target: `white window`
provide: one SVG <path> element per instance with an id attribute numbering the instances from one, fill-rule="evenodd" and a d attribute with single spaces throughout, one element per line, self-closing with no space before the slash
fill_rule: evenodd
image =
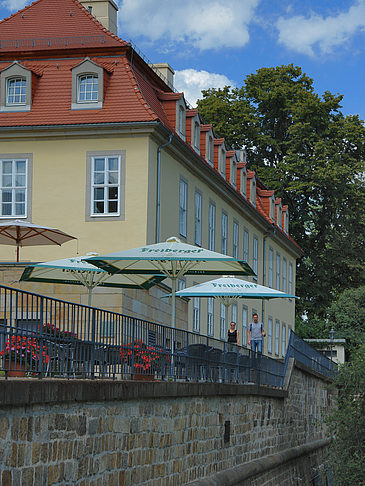
<path id="1" fill-rule="evenodd" d="M 244 232 L 243 245 L 243 260 L 248 263 L 249 257 L 249 234 L 247 230 L 245 228 Z"/>
<path id="2" fill-rule="evenodd" d="M 248 320 L 248 308 L 245 306 L 243 306 L 242 313 L 242 344 L 243 346 L 247 346 L 247 340 Z"/>
<path id="3" fill-rule="evenodd" d="M 255 236 L 254 235 L 253 242 L 253 270 L 257 276 L 258 273 L 258 238 Z"/>
<path id="4" fill-rule="evenodd" d="M 241 192 L 246 198 L 247 196 L 247 173 L 246 169 L 242 169 L 241 172 Z"/>
<path id="5" fill-rule="evenodd" d="M 89 74 L 87 75 L 80 75 L 78 78 L 78 103 L 98 102 L 98 76 L 93 74 Z"/>
<path id="6" fill-rule="evenodd" d="M 195 332 L 199 332 L 200 330 L 200 298 L 198 297 L 194 297 L 193 300 L 193 329 Z"/>
<path id="7" fill-rule="evenodd" d="M 222 241 L 221 250 L 222 254 L 226 255 L 227 253 L 227 243 L 228 223 L 228 217 L 226 213 L 222 212 Z"/>
<path id="8" fill-rule="evenodd" d="M 254 178 L 252 178 L 251 181 L 250 200 L 253 205 L 256 206 L 256 182 Z"/>
<path id="9" fill-rule="evenodd" d="M 285 357 L 286 351 L 286 326 L 283 322 L 282 329 L 282 357 Z"/>
<path id="10" fill-rule="evenodd" d="M 219 152 L 219 162 L 218 160 L 220 174 L 225 178 L 226 176 L 226 153 L 223 147 L 222 147 Z"/>
<path id="11" fill-rule="evenodd" d="M 237 259 L 238 259 L 238 255 L 239 231 L 239 227 L 238 223 L 234 221 L 233 224 L 233 257 Z"/>
<path id="12" fill-rule="evenodd" d="M 196 191 L 195 196 L 195 244 L 199 246 L 203 245 L 202 244 L 202 197 L 200 193 Z"/>
<path id="13" fill-rule="evenodd" d="M 270 218 L 274 223 L 275 221 L 275 199 L 273 195 L 270 200 Z"/>
<path id="14" fill-rule="evenodd" d="M 237 303 L 233 303 L 231 307 L 231 322 L 233 322 L 237 323 Z M 237 326 L 236 327 L 237 329 Z"/>
<path id="15" fill-rule="evenodd" d="M 280 227 L 278 228 L 282 228 L 282 207 L 281 203 L 277 205 L 277 225 Z"/>
<path id="16" fill-rule="evenodd" d="M 230 179 L 231 184 L 236 188 L 237 186 L 237 166 L 236 161 L 233 157 L 231 160 Z"/>
<path id="17" fill-rule="evenodd" d="M 91 215 L 95 216 L 102 215 L 111 215 L 115 216 L 120 214 L 120 156 L 106 156 L 104 157 L 92 157 L 92 171 L 91 184 L 92 188 L 91 193 Z"/>
<path id="18" fill-rule="evenodd" d="M 289 294 L 293 295 L 293 267 L 292 263 L 289 263 L 289 276 L 288 280 L 289 286 Z"/>
<path id="19" fill-rule="evenodd" d="M 208 300 L 207 305 L 207 333 L 209 336 L 213 336 L 214 334 L 214 297 L 210 297 L 206 300 Z"/>
<path id="20" fill-rule="evenodd" d="M 286 293 L 287 291 L 287 262 L 285 258 L 283 258 L 282 267 L 282 288 L 281 290 Z"/>
<path id="21" fill-rule="evenodd" d="M 275 355 L 279 356 L 279 345 L 280 327 L 280 322 L 277 320 L 276 319 L 275 326 Z"/>
<path id="22" fill-rule="evenodd" d="M 272 288 L 273 288 L 273 261 L 274 253 L 272 248 L 269 248 L 269 287 Z"/>
<path id="23" fill-rule="evenodd" d="M 208 162 L 212 165 L 213 165 L 214 159 L 214 144 L 213 137 L 211 136 L 209 136 L 208 143 Z"/>
<path id="24" fill-rule="evenodd" d="M 276 289 L 279 290 L 280 290 L 280 286 L 281 270 L 281 258 L 279 253 L 276 253 Z"/>
<path id="25" fill-rule="evenodd" d="M 209 234 L 208 249 L 212 251 L 216 250 L 215 249 L 215 205 L 211 203 L 210 202 L 209 209 Z"/>
<path id="26" fill-rule="evenodd" d="M 222 302 L 220 305 L 220 339 L 225 340 L 226 338 L 226 307 Z"/>
<path id="27" fill-rule="evenodd" d="M 101 66 L 87 58 L 72 69 L 72 82 L 71 105 L 71 109 L 75 110 L 86 109 L 97 109 L 102 108 L 104 91 L 104 70 Z"/>
<path id="28" fill-rule="evenodd" d="M 268 343 L 267 341 L 268 349 L 268 353 L 272 354 L 272 347 L 273 329 L 273 321 L 271 317 L 269 317 L 268 320 Z"/>
<path id="29" fill-rule="evenodd" d="M 9 217 L 27 217 L 27 159 L 1 159 L 0 162 L 0 217 L 6 218 Z"/>
<path id="30" fill-rule="evenodd" d="M 26 103 L 27 88 L 26 83 L 26 79 L 22 77 L 13 78 L 7 79 L 7 88 L 6 105 L 25 105 Z"/>
<path id="31" fill-rule="evenodd" d="M 200 127 L 199 122 L 195 121 L 194 124 L 194 147 L 197 152 L 201 151 L 200 150 Z"/>
<path id="32" fill-rule="evenodd" d="M 185 138 L 185 108 L 184 106 L 180 104 L 178 110 L 178 130 L 180 135 L 184 140 Z"/>
<path id="33" fill-rule="evenodd" d="M 182 179 L 180 179 L 180 184 L 179 207 L 179 229 L 180 235 L 184 236 L 185 238 L 187 235 L 187 207 L 188 185 L 186 181 Z"/>

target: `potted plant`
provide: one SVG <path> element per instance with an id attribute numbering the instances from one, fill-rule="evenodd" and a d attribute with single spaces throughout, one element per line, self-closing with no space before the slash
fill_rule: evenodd
<path id="1" fill-rule="evenodd" d="M 132 367 L 133 373 L 133 378 L 136 380 L 150 381 L 154 379 L 155 372 L 160 372 L 163 366 L 165 366 L 169 363 L 172 363 L 170 357 L 165 353 L 153 346 L 149 346 L 141 340 L 136 341 L 122 346 L 120 352 L 121 361 Z"/>
<path id="2" fill-rule="evenodd" d="M 5 371 L 7 371 L 9 377 L 20 377 L 25 376 L 26 371 L 30 371 L 33 372 L 38 370 L 39 361 L 41 360 L 44 366 L 48 365 L 49 358 L 44 345 L 41 350 L 38 340 L 33 337 L 12 335 L 8 338 L 5 344 L 5 348 L 0 352 L 0 356 L 4 357 L 4 363 Z"/>

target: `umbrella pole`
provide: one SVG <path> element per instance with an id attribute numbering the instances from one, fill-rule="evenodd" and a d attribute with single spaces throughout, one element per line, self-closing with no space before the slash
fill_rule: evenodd
<path id="1" fill-rule="evenodd" d="M 16 261 L 19 262 L 19 243 L 17 243 L 16 257 Z"/>
<path id="2" fill-rule="evenodd" d="M 92 287 L 88 287 L 88 306 L 91 307 L 92 297 L 92 289 L 93 291 Z"/>
<path id="3" fill-rule="evenodd" d="M 172 302 L 171 323 L 172 332 L 171 336 L 171 349 L 172 353 L 171 362 L 171 372 L 174 373 L 174 347 L 175 331 L 176 309 L 176 277 L 172 277 L 171 282 L 172 280 L 172 290 L 171 294 L 172 298 Z"/>

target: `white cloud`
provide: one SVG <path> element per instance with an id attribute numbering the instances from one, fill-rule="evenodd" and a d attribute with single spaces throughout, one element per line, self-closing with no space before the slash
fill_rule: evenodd
<path id="1" fill-rule="evenodd" d="M 121 38 L 142 36 L 153 42 L 161 41 L 175 44 L 183 42 L 202 50 L 213 49 L 225 47 L 243 47 L 249 40 L 248 26 L 254 18 L 256 8 L 260 0 L 232 0 L 228 2 L 224 0 L 187 0 L 180 2 L 169 0 L 122 0 L 119 4 L 119 30 Z"/>
<path id="2" fill-rule="evenodd" d="M 222 88 L 227 85 L 231 86 L 235 86 L 235 83 L 222 74 L 210 73 L 204 70 L 198 71 L 194 69 L 187 69 L 179 71 L 175 71 L 175 88 L 180 92 L 184 92 L 186 100 L 193 106 L 196 106 L 196 100 L 202 98 L 201 90 L 212 88 Z"/>
<path id="3" fill-rule="evenodd" d="M 9 10 L 10 12 L 17 11 L 23 8 L 25 5 L 29 3 L 29 0 L 2 0 L 1 2 L 1 6 Z"/>
<path id="4" fill-rule="evenodd" d="M 279 31 L 279 43 L 283 44 L 287 48 L 306 55 L 314 56 L 317 45 L 321 54 L 329 54 L 337 47 L 347 43 L 357 32 L 365 30 L 365 0 L 358 0 L 347 12 L 332 16 L 324 17 L 313 13 L 309 18 L 302 16 L 294 16 L 290 18 L 279 18 L 276 25 Z"/>

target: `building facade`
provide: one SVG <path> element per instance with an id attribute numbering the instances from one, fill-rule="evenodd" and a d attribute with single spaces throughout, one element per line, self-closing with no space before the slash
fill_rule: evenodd
<path id="1" fill-rule="evenodd" d="M 66 243 L 61 247 L 46 246 L 21 248 L 21 259 L 30 262 L 53 260 L 94 251 L 102 254 L 166 240 L 169 236 L 177 236 L 183 241 L 246 260 L 258 275 L 252 280 L 294 295 L 296 260 L 302 251 L 290 236 L 288 207 L 248 168 L 244 151 L 233 152 L 196 110 L 190 108 L 183 94 L 173 90 L 173 69 L 165 64 L 151 65 L 129 44 L 116 36 L 116 4 L 111 0 L 78 1 L 74 0 L 38 0 L 0 23 L 0 177 L 0 220 L 22 219 L 61 229 L 77 237 L 77 242 Z M 256 311 L 265 324 L 265 352 L 274 357 L 282 357 L 285 352 L 289 331 L 294 325 L 295 302 L 289 299 L 273 301 L 238 301 L 226 315 L 225 307 L 210 299 L 194 299 L 188 304 L 181 304 L 178 324 L 194 332 L 225 339 L 230 320 L 237 321 L 243 345 L 252 313 Z M 169 290 L 162 286 L 148 291 L 124 291 L 114 295 L 100 289 L 95 305 L 123 312 L 133 312 L 142 317 L 166 324 L 170 322 L 157 312 L 159 297 Z M 62 296 L 60 287 L 22 283 L 22 288 Z M 0 246 L 0 262 L 14 261 L 13 247 Z M 192 285 L 202 280 L 191 277 L 180 281 L 180 287 Z M 68 289 L 75 296 L 83 291 Z"/>

